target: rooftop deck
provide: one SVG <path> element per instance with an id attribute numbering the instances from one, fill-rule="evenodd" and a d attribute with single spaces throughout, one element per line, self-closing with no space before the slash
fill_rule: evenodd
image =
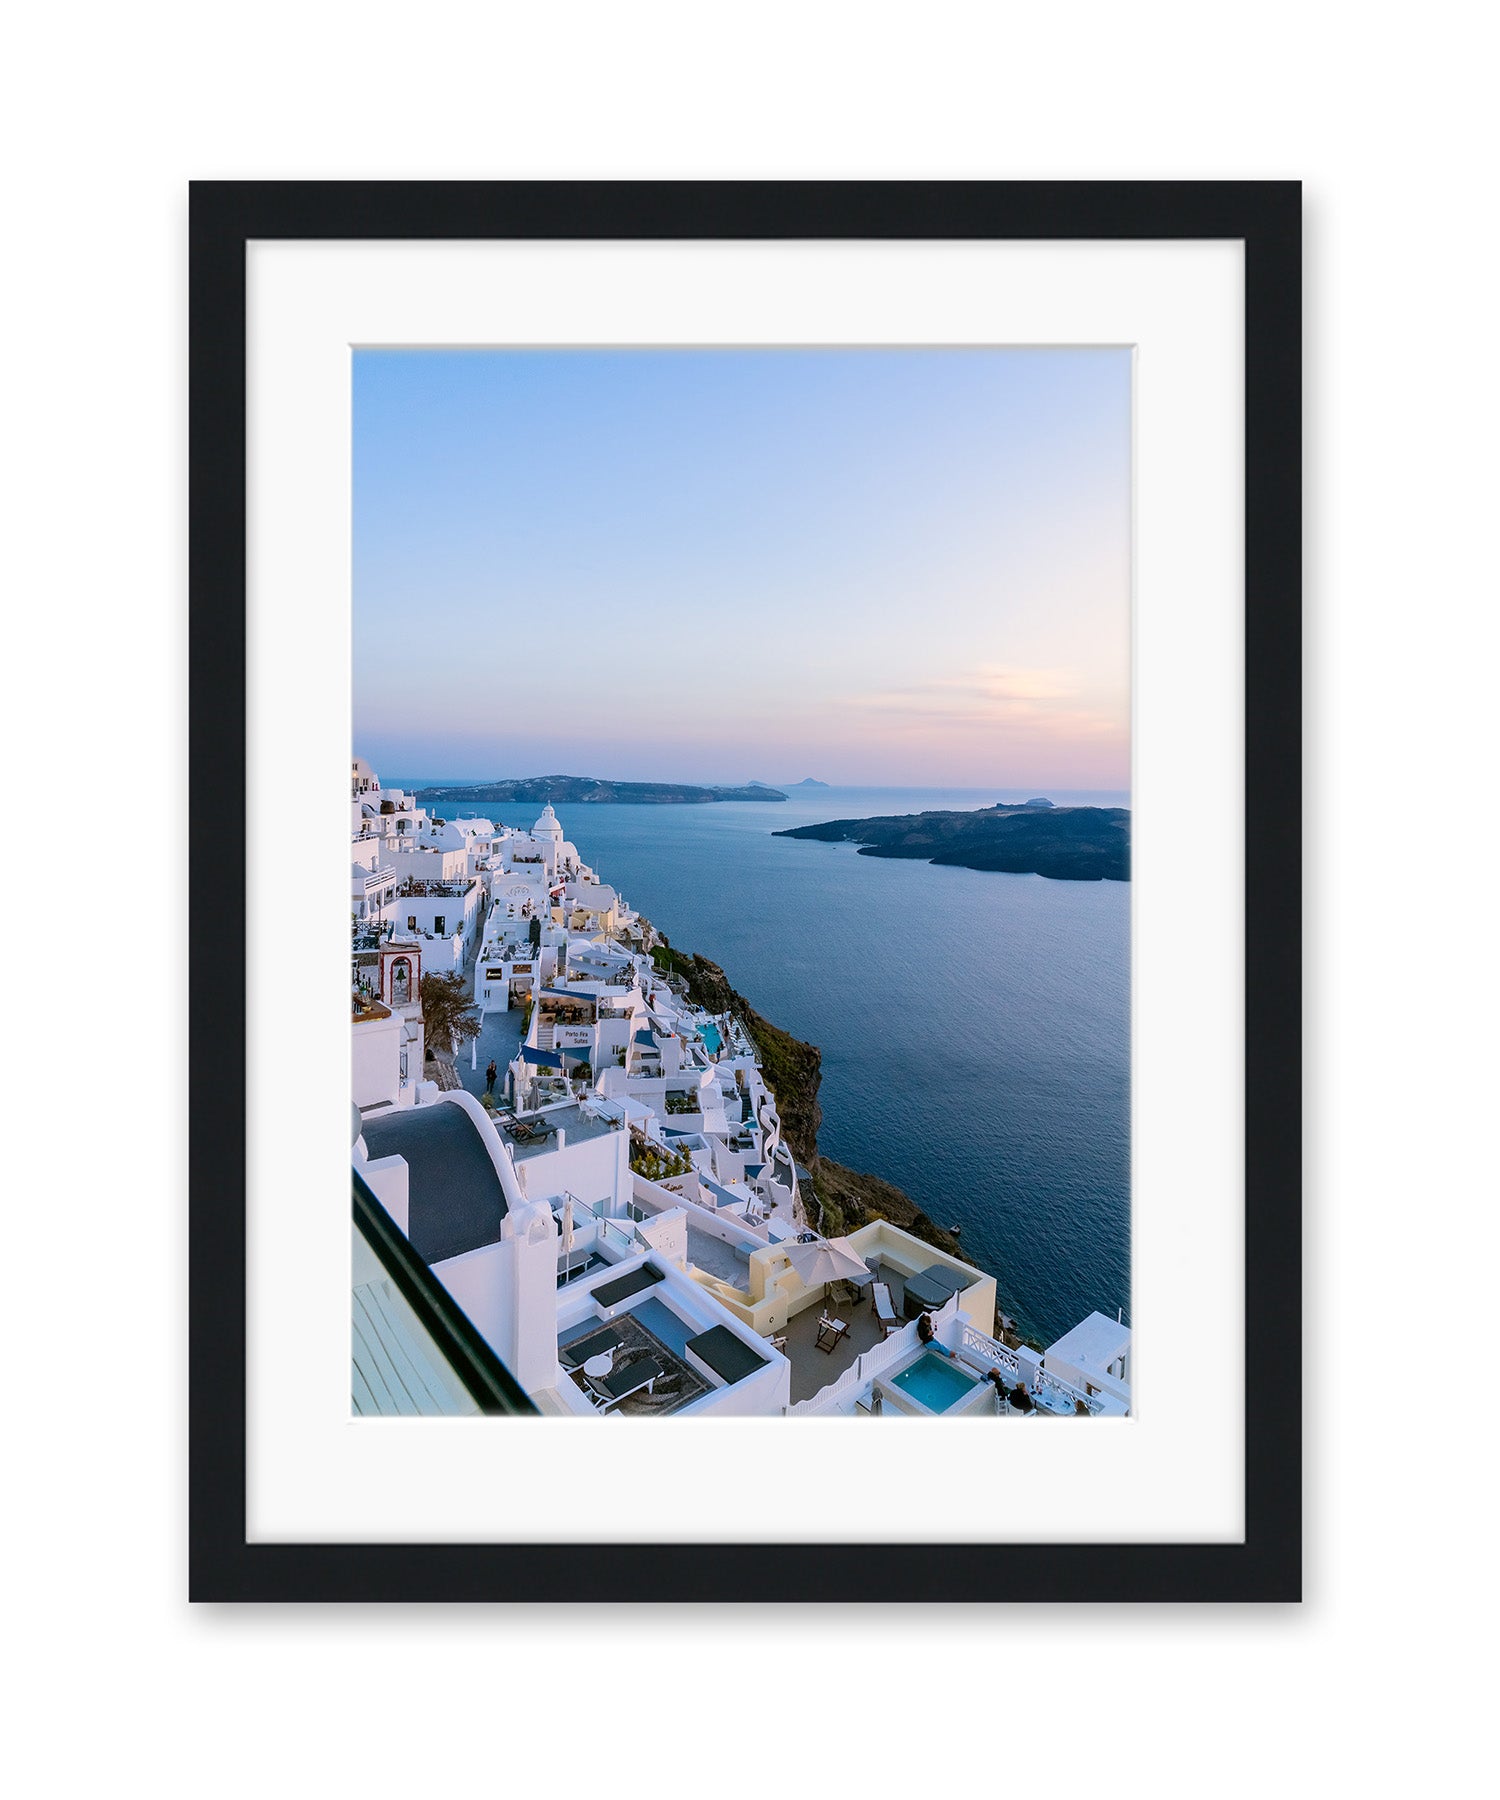
<path id="1" fill-rule="evenodd" d="M 828 1315 L 845 1323 L 848 1328 L 832 1352 L 816 1348 L 818 1321 L 825 1308 L 821 1305 L 812 1305 L 788 1321 L 785 1352 L 791 1364 L 790 1399 L 793 1404 L 810 1398 L 844 1372 L 859 1355 L 884 1341 L 884 1334 L 877 1321 L 866 1290 L 856 1304 L 827 1304 Z"/>
<path id="2" fill-rule="evenodd" d="M 593 1117 L 576 1105 L 556 1107 L 541 1115 L 527 1115 L 528 1122 L 535 1122 L 552 1129 L 541 1139 L 528 1142 L 518 1141 L 505 1132 L 506 1140 L 513 1152 L 513 1160 L 518 1163 L 557 1149 L 557 1130 L 562 1130 L 568 1145 L 587 1141 L 607 1135 L 615 1127 L 609 1120 Z"/>

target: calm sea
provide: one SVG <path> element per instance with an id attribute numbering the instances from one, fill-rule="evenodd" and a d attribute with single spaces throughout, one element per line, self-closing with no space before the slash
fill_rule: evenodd
<path id="1" fill-rule="evenodd" d="M 1093 1310 L 1129 1312 L 1129 884 L 1065 882 L 858 856 L 855 847 L 775 838 L 774 830 L 813 821 L 945 808 L 966 809 L 1031 795 L 1014 791 L 794 789 L 789 801 L 676 806 L 559 805 L 555 810 L 582 857 L 679 947 L 708 955 L 763 1015 L 823 1050 L 821 1148 L 836 1160 L 894 1181 L 942 1226 L 961 1226 L 964 1251 L 997 1276 L 1003 1305 L 1046 1343 Z M 1067 794 L 1051 791 L 1057 803 L 1129 804 L 1122 793 Z M 529 827 L 537 808 L 499 807 L 504 824 Z"/>

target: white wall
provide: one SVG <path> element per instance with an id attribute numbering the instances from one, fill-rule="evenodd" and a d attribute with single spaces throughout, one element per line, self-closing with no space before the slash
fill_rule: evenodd
<path id="1" fill-rule="evenodd" d="M 394 1103 L 398 1096 L 400 1078 L 399 1061 L 403 1020 L 400 1014 L 392 1013 L 387 1017 L 354 1024 L 351 1029 L 352 1096 L 355 1106 L 371 1106 L 383 1101 Z"/>

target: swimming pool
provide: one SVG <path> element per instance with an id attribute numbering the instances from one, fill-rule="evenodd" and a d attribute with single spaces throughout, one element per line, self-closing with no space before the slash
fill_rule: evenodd
<path id="1" fill-rule="evenodd" d="M 710 1054 L 715 1054 L 720 1050 L 722 1043 L 722 1038 L 716 1026 L 705 1022 L 700 1024 L 699 1029 L 700 1035 Z"/>
<path id="2" fill-rule="evenodd" d="M 934 1413 L 945 1412 L 978 1385 L 979 1379 L 951 1360 L 928 1350 L 914 1362 L 890 1378 L 890 1385 L 899 1389 L 927 1410 Z"/>

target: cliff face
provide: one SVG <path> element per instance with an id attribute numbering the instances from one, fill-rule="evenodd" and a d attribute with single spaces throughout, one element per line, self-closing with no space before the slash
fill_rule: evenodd
<path id="1" fill-rule="evenodd" d="M 813 1169 L 817 1159 L 817 1133 L 823 1119 L 817 1095 L 821 1080 L 821 1054 L 817 1047 L 797 1039 L 761 1016 L 729 983 L 721 967 L 701 955 L 674 951 L 663 939 L 652 953 L 661 969 L 684 978 L 692 1001 L 712 1013 L 732 1013 L 744 1023 L 759 1051 L 766 1080 L 774 1092 L 784 1137 L 798 1160 Z"/>
<path id="2" fill-rule="evenodd" d="M 884 1218 L 944 1252 L 962 1254 L 958 1241 L 931 1220 L 902 1190 L 878 1177 L 853 1170 L 820 1155 L 816 1138 L 823 1118 L 818 1096 L 821 1082 L 821 1051 L 763 1018 L 729 983 L 721 967 L 701 955 L 674 951 L 663 940 L 653 952 L 659 968 L 683 978 L 694 1003 L 713 1013 L 732 1013 L 743 1022 L 757 1048 L 766 1080 L 774 1092 L 783 1133 L 796 1158 L 812 1172 L 815 1199 L 822 1211 L 821 1226 L 830 1236 L 845 1233 L 876 1217 Z"/>

